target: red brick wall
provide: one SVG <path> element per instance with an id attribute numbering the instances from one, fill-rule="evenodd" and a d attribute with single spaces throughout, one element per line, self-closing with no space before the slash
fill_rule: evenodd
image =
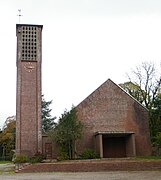
<path id="1" fill-rule="evenodd" d="M 37 106 L 37 87 L 36 83 L 37 75 L 37 69 L 36 62 L 33 63 L 35 68 L 34 69 L 32 72 L 27 72 L 24 67 L 25 66 L 25 62 L 22 62 L 21 65 L 22 72 L 21 77 L 22 82 L 21 87 L 21 131 L 21 151 L 28 151 L 32 154 L 37 151 L 37 145 L 38 141 L 37 132 L 37 110 L 36 112 Z"/>
<path id="2" fill-rule="evenodd" d="M 16 154 L 27 154 L 31 156 L 38 152 L 42 152 L 42 144 L 41 121 L 41 57 L 41 34 L 42 26 L 37 26 L 38 29 L 36 43 L 37 41 L 37 53 L 36 60 L 27 60 L 21 59 L 22 57 L 22 43 L 23 45 L 22 39 L 23 25 L 19 24 L 21 25 L 17 25 L 17 91 L 16 118 Z M 31 25 L 24 25 L 25 27 L 29 26 L 33 26 Z"/>
<path id="3" fill-rule="evenodd" d="M 26 166 L 19 171 L 21 173 L 38 172 L 42 173 L 43 172 L 100 172 L 107 171 L 105 172 L 112 171 L 149 171 L 155 170 L 153 171 L 160 170 L 161 170 L 161 160 L 153 160 L 149 161 L 145 160 L 137 160 L 123 159 L 113 160 L 109 159 L 107 160 L 87 160 L 75 161 L 77 160 L 71 161 L 60 162 L 50 163 L 38 163 L 27 166 Z M 108 175 L 107 178 L 105 179 L 108 179 Z"/>
<path id="4" fill-rule="evenodd" d="M 148 113 L 146 109 L 130 96 L 126 93 L 118 86 L 110 80 L 108 80 L 89 96 L 76 107 L 78 112 L 78 119 L 83 122 L 84 126 L 84 137 L 78 145 L 77 150 L 81 152 L 85 148 L 89 148 L 94 147 L 94 133 L 100 131 L 118 131 L 133 132 L 135 133 L 136 149 L 136 155 L 149 155 L 151 152 L 150 140 L 148 124 Z"/>

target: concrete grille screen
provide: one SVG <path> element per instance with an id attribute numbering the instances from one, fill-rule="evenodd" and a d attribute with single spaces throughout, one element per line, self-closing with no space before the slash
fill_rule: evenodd
<path id="1" fill-rule="evenodd" d="M 37 27 L 27 26 L 23 26 L 21 30 L 22 46 L 21 59 L 23 60 L 27 60 L 36 61 L 37 57 L 37 43 L 38 29 Z"/>

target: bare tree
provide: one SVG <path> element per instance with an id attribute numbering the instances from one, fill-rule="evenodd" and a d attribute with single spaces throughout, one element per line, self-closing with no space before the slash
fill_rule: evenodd
<path id="1" fill-rule="evenodd" d="M 149 62 L 143 62 L 141 65 L 137 66 L 135 70 L 132 70 L 132 76 L 128 75 L 129 80 L 133 83 L 139 87 L 140 94 L 142 95 L 142 102 L 141 102 L 149 111 L 153 108 L 154 102 L 159 92 L 161 85 L 161 71 L 158 73 L 157 69 L 154 64 L 155 63 Z"/>
<path id="2" fill-rule="evenodd" d="M 157 101 L 158 98 L 160 93 L 161 93 L 161 68 L 157 69 L 157 67 L 151 62 L 142 62 L 141 64 L 134 69 L 133 68 L 132 73 L 127 75 L 129 80 L 128 82 L 121 84 L 120 84 L 122 88 L 124 88 L 126 92 L 127 92 L 135 98 L 149 110 L 149 121 L 150 131 L 152 142 L 158 131 L 158 127 L 160 127 L 160 121 L 155 117 L 160 117 L 159 114 L 155 115 L 155 116 L 153 115 L 157 113 L 156 108 L 156 103 L 161 101 Z"/>

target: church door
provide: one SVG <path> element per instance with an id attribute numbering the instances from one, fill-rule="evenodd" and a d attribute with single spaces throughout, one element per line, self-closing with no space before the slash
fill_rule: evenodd
<path id="1" fill-rule="evenodd" d="M 52 159 L 52 143 L 45 143 L 45 151 L 46 159 Z"/>

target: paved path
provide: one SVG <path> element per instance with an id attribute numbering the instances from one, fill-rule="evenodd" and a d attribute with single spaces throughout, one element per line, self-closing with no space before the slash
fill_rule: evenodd
<path id="1" fill-rule="evenodd" d="M 130 171 L 132 172 L 120 171 L 114 172 L 110 171 L 112 172 L 91 172 L 73 173 L 26 173 L 8 174 L 4 174 L 0 175 L 0 180 L 160 180 L 161 178 L 161 171 Z"/>
<path id="2" fill-rule="evenodd" d="M 6 163 L 8 164 L 0 164 L 0 175 L 4 173 L 7 173 L 11 171 L 14 171 L 15 167 L 15 165 L 10 163 Z"/>

